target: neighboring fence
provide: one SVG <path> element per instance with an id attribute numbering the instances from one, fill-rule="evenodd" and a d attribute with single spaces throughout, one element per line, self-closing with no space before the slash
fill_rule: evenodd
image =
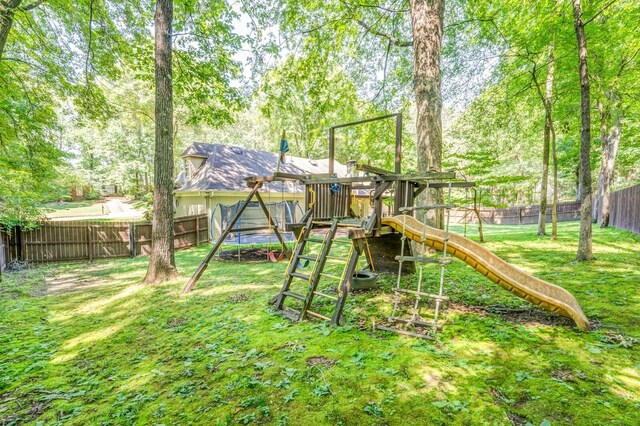
<path id="1" fill-rule="evenodd" d="M 3 261 L 7 263 L 16 259 L 39 262 L 77 260 L 103 258 L 130 257 L 149 254 L 151 247 L 151 222 L 109 222 L 69 221 L 43 223 L 38 229 L 23 231 L 18 227 L 10 234 L 0 232 L 0 239 L 4 241 L 4 252 Z M 174 241 L 176 249 L 186 248 L 208 241 L 208 215 L 198 215 L 176 218 L 174 222 Z"/>
<path id="2" fill-rule="evenodd" d="M 640 234 L 640 185 L 636 185 L 619 191 L 612 192 L 610 203 L 610 218 L 609 225 L 621 229 L 625 229 Z"/>
<path id="3" fill-rule="evenodd" d="M 526 207 L 496 208 L 480 208 L 480 213 L 483 223 L 492 224 L 512 225 L 527 224 L 537 224 L 540 211 L 539 206 L 528 206 Z M 578 220 L 580 217 L 580 202 L 566 202 L 564 203 L 558 203 L 557 209 L 558 221 L 567 221 Z M 455 209 L 451 211 L 451 215 L 450 219 L 452 223 L 464 223 L 466 214 L 466 223 L 473 224 L 477 224 L 477 217 L 473 211 Z M 546 211 L 547 215 L 547 221 L 551 222 L 551 206 L 548 206 Z"/>

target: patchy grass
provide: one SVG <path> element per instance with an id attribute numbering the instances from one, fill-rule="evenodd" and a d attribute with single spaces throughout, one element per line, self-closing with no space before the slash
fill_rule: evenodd
<path id="1" fill-rule="evenodd" d="M 95 216 L 106 215 L 110 213 L 108 206 L 104 202 L 97 200 L 82 200 L 84 201 L 64 202 L 58 202 L 46 204 L 45 207 L 47 210 L 46 217 L 51 218 L 79 217 L 86 216 Z"/>
<path id="2" fill-rule="evenodd" d="M 487 247 L 527 271 L 570 290 L 599 328 L 590 333 L 579 333 L 570 323 L 540 310 L 502 290 L 457 260 L 448 268 L 447 291 L 453 302 L 445 314 L 446 324 L 436 343 L 371 330 L 371 320 L 389 314 L 393 276 L 383 278 L 383 289 L 350 297 L 346 311 L 348 326 L 337 329 L 315 321 L 293 324 L 272 312 L 267 300 L 278 291 L 286 263 L 214 261 L 193 293 L 181 296 L 180 289 L 209 247 L 202 247 L 177 253 L 178 266 L 183 275 L 178 281 L 155 287 L 140 286 L 146 265 L 146 258 L 50 265 L 7 275 L 0 287 L 0 423 L 85 424 L 339 424 L 354 425 L 393 424 L 640 424 L 640 358 L 638 354 L 640 279 L 640 237 L 622 231 L 594 229 L 595 262 L 574 265 L 578 223 L 563 223 L 558 241 L 536 238 L 534 227 L 487 227 Z"/>

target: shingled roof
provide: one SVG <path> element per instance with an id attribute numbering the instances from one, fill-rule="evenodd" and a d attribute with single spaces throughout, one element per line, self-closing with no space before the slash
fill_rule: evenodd
<path id="1" fill-rule="evenodd" d="M 245 178 L 251 176 L 270 176 L 275 172 L 279 156 L 275 153 L 248 149 L 240 147 L 217 144 L 194 143 L 183 152 L 182 157 L 201 157 L 206 159 L 193 175 L 191 179 L 183 183 L 177 191 L 249 191 Z M 280 164 L 280 172 L 295 174 L 317 174 L 328 173 L 329 159 L 313 160 L 287 155 L 285 164 Z M 268 190 L 290 192 L 303 192 L 304 188 L 299 184 L 291 182 L 272 182 L 267 184 Z M 345 165 L 335 162 L 334 171 L 340 176 L 346 176 L 347 169 Z"/>

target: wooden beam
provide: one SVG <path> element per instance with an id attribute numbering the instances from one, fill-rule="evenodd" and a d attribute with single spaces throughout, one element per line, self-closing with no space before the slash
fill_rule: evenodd
<path id="1" fill-rule="evenodd" d="M 395 172 L 373 166 L 363 163 L 358 163 L 357 162 L 356 167 L 357 170 L 376 174 L 381 175 L 395 174 L 393 173 Z"/>

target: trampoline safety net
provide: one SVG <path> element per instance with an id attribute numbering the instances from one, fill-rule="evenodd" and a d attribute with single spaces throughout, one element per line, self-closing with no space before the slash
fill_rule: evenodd
<path id="1" fill-rule="evenodd" d="M 277 202 L 265 203 L 271 217 L 285 241 L 293 241 L 293 233 L 289 231 L 287 225 L 294 223 L 302 217 L 303 213 L 302 209 L 297 201 L 283 201 Z M 241 201 L 235 204 L 228 205 L 218 204 L 215 208 L 211 218 L 210 228 L 212 241 L 216 241 L 245 202 Z M 230 234 L 224 242 L 230 244 L 260 244 L 272 242 L 277 243 L 277 238 L 271 230 L 265 230 L 242 232 L 235 232 Z M 268 218 L 264 213 L 257 202 L 250 202 L 236 223 L 233 229 L 261 227 L 269 224 Z"/>

